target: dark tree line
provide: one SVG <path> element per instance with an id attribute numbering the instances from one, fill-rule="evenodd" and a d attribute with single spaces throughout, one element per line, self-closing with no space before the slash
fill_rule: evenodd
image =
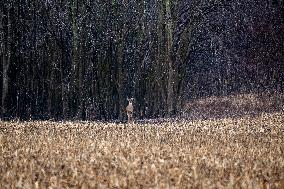
<path id="1" fill-rule="evenodd" d="M 1 118 L 16 117 L 24 119 L 46 119 L 50 118 L 61 119 L 124 119 L 125 115 L 126 97 L 135 97 L 135 117 L 154 117 L 171 116 L 180 112 L 188 99 L 214 95 L 226 95 L 242 92 L 252 92 L 259 93 L 267 91 L 283 92 L 284 70 L 284 0 L 253 1 L 241 0 L 233 1 L 209 0 L 114 0 L 110 1 L 96 0 L 2 0 L 0 4 L 0 62 L 1 114 Z"/>

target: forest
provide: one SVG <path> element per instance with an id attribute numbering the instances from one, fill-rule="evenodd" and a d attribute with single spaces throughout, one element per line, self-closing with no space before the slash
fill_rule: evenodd
<path id="1" fill-rule="evenodd" d="M 284 189 L 284 0 L 0 0 L 0 188 L 35 189 L 75 188 L 84 189 L 94 188 L 103 189 L 155 188 L 224 189 Z"/>
<path id="2" fill-rule="evenodd" d="M 125 108 L 128 98 L 134 98 L 135 118 L 145 118 L 170 117 L 181 113 L 188 100 L 205 97 L 247 93 L 284 93 L 284 0 L 251 1 L 243 0 L 232 1 L 218 0 L 100 0 L 0 0 L 0 99 L 0 114 L 2 119 L 19 118 L 25 120 L 29 119 L 100 120 L 126 120 Z"/>

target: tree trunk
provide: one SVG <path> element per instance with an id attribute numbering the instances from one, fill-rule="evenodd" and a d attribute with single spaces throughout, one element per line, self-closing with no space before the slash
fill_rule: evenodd
<path id="1" fill-rule="evenodd" d="M 79 100 L 78 104 L 79 106 L 77 112 L 77 119 L 81 119 L 83 118 L 83 114 L 85 107 L 84 109 L 85 104 L 84 99 L 84 92 L 85 88 L 84 90 L 83 75 L 84 75 L 83 70 L 83 66 L 84 66 L 81 61 L 81 63 L 82 64 L 78 65 L 79 72 L 78 85 L 78 100 Z"/>
<path id="2" fill-rule="evenodd" d="M 173 88 L 174 80 L 174 72 L 172 62 L 172 48 L 173 42 L 172 37 L 173 39 L 172 28 L 172 21 L 171 10 L 170 5 L 171 7 L 170 0 L 166 0 L 165 2 L 166 6 L 166 33 L 167 45 L 166 56 L 166 60 L 168 64 L 168 81 L 167 86 L 168 84 L 167 98 L 168 116 L 171 116 L 173 113 L 173 108 L 174 92 Z"/>
<path id="3" fill-rule="evenodd" d="M 62 54 L 61 67 L 60 71 L 61 77 L 61 92 L 62 104 L 62 108 L 63 118 L 65 119 L 69 118 L 69 97 L 68 99 L 69 93 L 69 87 L 68 76 L 65 74 L 69 72 L 65 70 L 67 69 L 65 64 L 67 64 L 66 61 L 66 55 L 67 57 L 66 51 L 65 53 L 63 49 L 61 53 Z"/>
<path id="4" fill-rule="evenodd" d="M 78 52 L 79 54 L 78 47 L 78 32 L 77 13 L 77 8 L 78 10 L 77 4 L 77 0 L 71 0 L 70 3 L 71 8 L 72 28 L 72 55 L 71 82 L 71 86 L 70 84 L 71 89 L 71 93 L 70 95 L 72 103 L 71 108 L 71 112 L 74 113 L 79 120 L 81 118 L 82 110 L 82 106 L 81 108 L 82 102 L 82 91 L 77 91 L 81 89 L 79 78 L 81 73 L 80 70 L 80 66 L 78 63 Z M 74 105 L 73 101 L 75 101 Z"/>
<path id="5" fill-rule="evenodd" d="M 4 42 L 4 44 L 2 48 L 3 50 L 2 49 L 3 54 L 2 59 L 2 97 L 1 101 L 2 107 L 2 116 L 5 116 L 6 110 L 6 99 L 8 92 L 8 83 L 9 81 L 8 76 L 8 72 L 10 64 L 10 49 L 11 35 L 10 37 L 11 31 L 11 24 L 10 15 L 10 11 L 8 8 L 7 13 L 7 31 L 6 38 Z M 3 27 L 4 29 L 4 26 Z M 5 34 L 4 35 L 5 37 Z"/>

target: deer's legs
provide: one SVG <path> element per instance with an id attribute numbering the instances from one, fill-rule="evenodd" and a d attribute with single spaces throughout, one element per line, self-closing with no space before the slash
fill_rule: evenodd
<path id="1" fill-rule="evenodd" d="M 128 119 L 128 123 L 133 123 L 133 118 L 132 113 L 128 112 L 127 113 Z"/>

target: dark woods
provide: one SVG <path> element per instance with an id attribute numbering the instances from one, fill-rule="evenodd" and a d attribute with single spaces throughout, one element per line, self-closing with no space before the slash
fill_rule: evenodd
<path id="1" fill-rule="evenodd" d="M 267 91 L 283 92 L 284 66 L 284 0 L 252 1 L 239 0 L 235 1 L 211 0 L 150 0 L 139 1 L 131 0 L 60 0 L 0 0 L 0 62 L 1 118 L 42 119 L 104 119 L 126 119 L 127 97 L 135 97 L 135 117 L 162 117 L 179 113 L 188 99 L 217 95 L 216 96 L 250 92 L 259 93 Z"/>

